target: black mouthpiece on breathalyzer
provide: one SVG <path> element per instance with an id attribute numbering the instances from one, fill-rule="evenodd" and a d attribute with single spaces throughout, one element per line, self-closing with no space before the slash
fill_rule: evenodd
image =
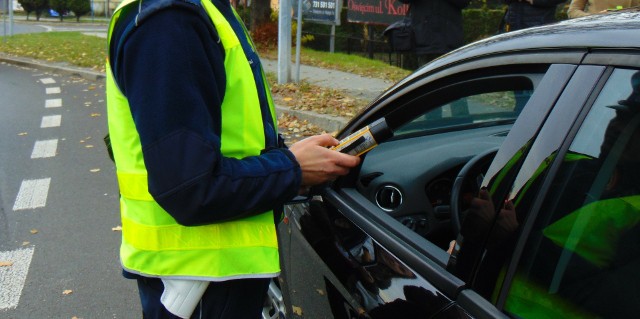
<path id="1" fill-rule="evenodd" d="M 383 117 L 370 124 L 369 127 L 371 131 L 371 132 L 378 144 L 383 141 L 387 140 L 393 136 L 393 132 L 392 131 L 388 126 L 384 117 Z"/>
<path id="2" fill-rule="evenodd" d="M 385 118 L 380 118 L 369 125 L 348 136 L 340 141 L 339 145 L 332 148 L 333 149 L 343 153 L 358 156 L 365 153 L 375 147 L 381 142 L 393 136 L 393 132 L 387 125 Z"/>

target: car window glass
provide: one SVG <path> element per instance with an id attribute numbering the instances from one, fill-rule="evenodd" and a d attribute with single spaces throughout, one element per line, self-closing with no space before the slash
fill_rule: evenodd
<path id="1" fill-rule="evenodd" d="M 533 85 L 530 81 L 527 88 L 519 90 L 506 90 L 498 86 L 486 88 L 484 92 L 462 97 L 437 106 L 418 117 L 394 130 L 395 137 L 423 132 L 463 129 L 470 126 L 503 124 L 507 121 L 513 122 L 516 118 L 533 93 Z"/>
<path id="2" fill-rule="evenodd" d="M 640 310 L 640 304 L 637 300 L 640 276 L 637 272 L 640 262 L 640 157 L 640 71 L 619 69 L 614 71 L 603 88 L 564 157 L 527 240 L 505 302 L 505 311 L 521 318 L 537 318 L 541 316 L 569 318 L 615 318 L 634 317 Z"/>

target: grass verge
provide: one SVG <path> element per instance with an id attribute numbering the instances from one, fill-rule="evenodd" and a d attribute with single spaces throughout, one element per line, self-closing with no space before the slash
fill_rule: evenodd
<path id="1" fill-rule="evenodd" d="M 104 72 L 104 66 L 106 54 L 106 39 L 85 35 L 78 32 L 48 32 L 42 33 L 18 34 L 7 38 L 0 42 L 0 51 L 10 55 L 26 57 L 52 62 L 65 62 L 69 64 L 92 69 L 96 71 Z"/>
<path id="2" fill-rule="evenodd" d="M 104 71 L 104 61 L 106 54 L 106 39 L 87 35 L 77 32 L 48 32 L 42 33 L 18 34 L 0 41 L 0 51 L 8 54 L 55 62 L 67 62 L 74 65 L 91 68 L 97 71 Z M 397 81 L 411 72 L 394 66 L 381 61 L 368 59 L 360 56 L 337 53 L 324 52 L 303 48 L 301 52 L 301 62 L 308 65 L 344 71 L 368 77 Z M 277 48 L 260 49 L 260 54 L 266 58 L 277 59 Z"/>

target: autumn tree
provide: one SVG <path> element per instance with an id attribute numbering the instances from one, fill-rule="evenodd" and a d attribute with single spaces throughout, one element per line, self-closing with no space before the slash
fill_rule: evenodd
<path id="1" fill-rule="evenodd" d="M 255 33 L 263 24 L 270 22 L 270 17 L 271 11 L 270 4 L 271 0 L 253 0 L 251 2 L 249 18 L 249 25 L 251 33 Z"/>
<path id="2" fill-rule="evenodd" d="M 80 20 L 80 17 L 86 14 L 91 12 L 91 9 L 90 0 L 68 0 L 69 2 L 69 10 L 71 10 L 76 18 L 77 22 L 81 21 Z"/>
<path id="3" fill-rule="evenodd" d="M 39 21 L 41 16 L 43 12 L 45 12 L 48 8 L 49 7 L 48 0 L 18 0 L 18 1 L 23 8 L 27 15 L 27 21 L 29 18 L 29 16 L 31 12 L 35 13 L 36 17 L 36 20 Z"/>

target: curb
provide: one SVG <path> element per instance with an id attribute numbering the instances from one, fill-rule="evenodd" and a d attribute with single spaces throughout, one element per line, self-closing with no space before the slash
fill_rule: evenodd
<path id="1" fill-rule="evenodd" d="M 11 56 L 0 53 L 0 62 L 4 62 L 22 66 L 31 67 L 44 70 L 58 72 L 64 74 L 78 76 L 88 80 L 95 80 L 104 79 L 105 77 L 104 73 L 87 69 L 70 66 L 65 63 L 57 63 L 55 62 L 51 63 L 33 59 Z"/>
<path id="2" fill-rule="evenodd" d="M 68 75 L 78 76 L 85 79 L 94 81 L 107 78 L 104 73 L 88 69 L 71 66 L 66 63 L 51 63 L 33 59 L 20 57 L 10 56 L 0 52 L 0 62 L 4 62 L 16 65 L 35 68 L 48 71 L 56 72 Z M 323 114 L 319 114 L 314 112 L 290 109 L 290 108 L 276 105 L 276 109 L 277 113 L 286 113 L 302 120 L 307 120 L 308 122 L 321 128 L 328 132 L 334 132 L 339 130 L 346 125 L 348 119 L 342 117 Z"/>
<path id="3" fill-rule="evenodd" d="M 280 114 L 285 113 L 298 118 L 299 119 L 306 120 L 311 123 L 323 129 L 329 133 L 336 132 L 343 128 L 348 122 L 348 118 L 323 114 L 319 114 L 314 112 L 299 110 L 289 109 L 291 108 L 276 105 L 276 112 Z"/>

